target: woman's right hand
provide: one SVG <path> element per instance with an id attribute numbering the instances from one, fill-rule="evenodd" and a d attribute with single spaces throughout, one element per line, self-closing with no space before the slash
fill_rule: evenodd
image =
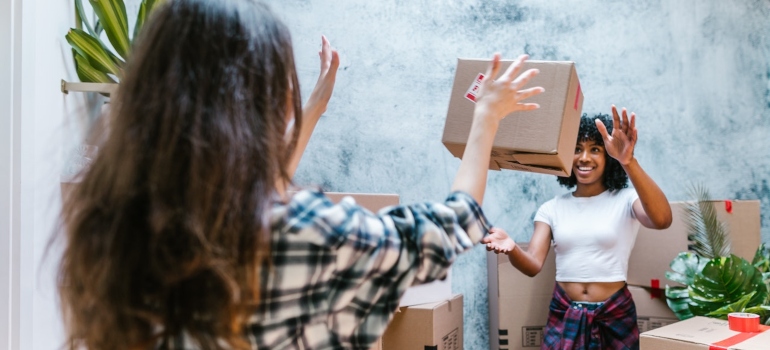
<path id="1" fill-rule="evenodd" d="M 514 241 L 510 238 L 506 231 L 500 228 L 492 227 L 488 235 L 482 238 L 481 243 L 486 244 L 486 249 L 489 251 L 493 251 L 497 254 L 502 253 L 506 254 L 509 252 L 513 251 L 516 245 Z"/>
<path id="2" fill-rule="evenodd" d="M 469 194 L 481 205 L 483 201 L 494 138 L 501 120 L 512 112 L 538 109 L 539 105 L 535 103 L 522 103 L 521 101 L 544 91 L 543 87 L 535 87 L 524 90 L 519 90 L 524 86 L 539 72 L 535 68 L 518 75 L 524 63 L 528 57 L 522 54 L 500 77 L 496 78 L 500 70 L 500 54 L 495 54 L 481 83 L 474 112 L 473 119 L 466 147 L 463 153 L 461 164 L 452 187 L 452 191 L 463 191 Z"/>
<path id="3" fill-rule="evenodd" d="M 533 110 L 539 108 L 538 103 L 522 103 L 521 101 L 545 91 L 542 87 L 534 87 L 526 89 L 521 89 L 540 71 L 536 69 L 530 69 L 519 75 L 524 63 L 528 59 L 528 55 L 520 55 L 499 78 L 495 79 L 500 69 L 500 54 L 496 53 L 491 61 L 481 85 L 477 98 L 476 111 L 480 111 L 485 115 L 501 120 L 511 113 L 517 111 Z"/>

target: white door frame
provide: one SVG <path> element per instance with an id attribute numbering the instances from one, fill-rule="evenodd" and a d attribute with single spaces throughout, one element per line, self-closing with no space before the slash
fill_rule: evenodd
<path id="1" fill-rule="evenodd" d="M 0 348 L 9 349 L 20 349 L 22 344 L 21 297 L 21 206 L 21 97 L 22 0 L 0 0 Z"/>

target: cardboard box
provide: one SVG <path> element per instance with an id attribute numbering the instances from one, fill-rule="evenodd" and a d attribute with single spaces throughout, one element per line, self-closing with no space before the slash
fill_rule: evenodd
<path id="1" fill-rule="evenodd" d="M 742 333 L 730 330 L 728 326 L 728 321 L 703 317 L 694 317 L 689 319 L 650 331 L 641 334 L 640 344 L 642 350 L 693 350 L 700 349 L 707 350 L 711 349 L 764 350 L 770 349 L 770 332 L 766 331 L 757 333 Z"/>
<path id="2" fill-rule="evenodd" d="M 331 192 L 323 192 L 333 203 L 339 203 L 343 198 L 348 196 L 353 198 L 357 204 L 375 213 L 381 209 L 390 206 L 399 205 L 400 202 L 398 194 L 385 194 L 363 193 L 353 193 Z"/>
<path id="3" fill-rule="evenodd" d="M 659 289 L 655 290 L 648 288 L 633 286 L 627 286 L 632 295 L 635 305 L 637 313 L 637 321 L 640 332 L 644 332 L 662 327 L 680 321 L 668 306 L 663 291 Z"/>
<path id="4" fill-rule="evenodd" d="M 673 285 L 680 285 L 665 278 L 665 272 L 670 270 L 670 262 L 680 253 L 688 250 L 686 214 L 684 210 L 686 202 L 671 202 L 673 221 L 670 227 L 664 230 L 652 230 L 641 226 L 629 260 L 628 277 L 628 283 L 632 285 L 657 288 L 664 288 L 666 284 Z M 747 201 L 728 201 L 713 201 L 719 220 L 728 224 L 730 236 L 732 253 L 751 261 L 760 243 L 760 203 L 757 199 Z M 731 206 L 730 212 L 726 209 Z"/>
<path id="5" fill-rule="evenodd" d="M 408 306 L 436 302 L 450 299 L 452 297 L 451 286 L 451 273 L 448 273 L 446 279 L 436 281 L 426 284 L 414 286 L 410 287 L 401 298 L 399 306 Z M 348 193 L 334 192 L 324 192 L 334 203 L 338 203 L 343 197 L 349 196 L 353 198 L 357 204 L 375 213 L 383 208 L 399 204 L 399 196 L 395 194 Z"/>
<path id="6" fill-rule="evenodd" d="M 532 68 L 538 68 L 541 72 L 528 83 L 527 87 L 543 86 L 545 93 L 526 99 L 527 103 L 540 103 L 540 108 L 532 111 L 516 112 L 501 121 L 493 146 L 490 170 L 506 169 L 565 176 L 570 176 L 582 110 L 583 96 L 574 63 L 566 61 L 526 61 L 523 71 Z M 475 104 L 475 91 L 489 64 L 489 60 L 459 58 L 442 139 L 443 145 L 456 157 L 461 158 L 468 140 Z M 504 72 L 514 60 L 503 60 L 500 72 Z"/>
<path id="7" fill-rule="evenodd" d="M 488 266 L 489 319 L 490 324 L 489 329 L 490 348 L 498 350 L 529 349 L 539 349 L 543 340 L 544 330 L 547 320 L 555 282 L 555 253 L 551 249 L 540 273 L 534 277 L 528 277 L 511 265 L 506 255 L 488 252 L 487 260 Z M 516 243 L 526 250 L 527 243 Z"/>
<path id="8" fill-rule="evenodd" d="M 463 298 L 461 294 L 457 294 L 450 299 L 439 302 L 402 307 L 397 312 L 388 327 L 382 338 L 382 350 L 463 350 Z"/>
<path id="9" fill-rule="evenodd" d="M 506 255 L 488 252 L 488 282 L 490 326 L 489 330 L 490 345 L 492 349 L 506 350 L 519 349 L 538 349 L 542 342 L 555 282 L 555 252 L 551 249 L 540 273 L 534 277 L 528 277 L 511 265 Z M 662 291 L 655 292 L 648 288 L 629 286 L 636 308 L 640 332 L 658 328 L 678 321 L 674 313 L 669 309 Z M 517 243 L 523 249 L 527 249 L 527 243 Z"/>

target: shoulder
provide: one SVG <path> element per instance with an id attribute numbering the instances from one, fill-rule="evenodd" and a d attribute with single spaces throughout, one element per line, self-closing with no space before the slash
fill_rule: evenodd
<path id="1" fill-rule="evenodd" d="M 628 187 L 630 188 L 625 188 L 618 190 L 612 192 L 612 197 L 618 201 L 629 202 L 633 203 L 636 199 L 640 198 L 634 188 Z"/>
<path id="2" fill-rule="evenodd" d="M 315 227 L 317 231 L 327 234 L 336 230 L 348 220 L 358 210 L 362 210 L 350 199 L 344 199 L 336 204 L 321 191 L 313 189 L 304 189 L 290 192 L 288 201 L 282 202 L 278 201 L 273 206 L 271 214 L 271 225 L 274 230 L 285 233 L 298 232 L 309 227 Z"/>

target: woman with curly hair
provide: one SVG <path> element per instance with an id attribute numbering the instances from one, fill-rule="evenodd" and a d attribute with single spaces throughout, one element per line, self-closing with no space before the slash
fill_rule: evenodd
<path id="1" fill-rule="evenodd" d="M 670 226 L 672 218 L 671 208 L 665 195 L 641 167 L 634 156 L 637 134 L 634 112 L 629 119 L 626 109 L 622 109 L 622 121 L 615 106 L 612 106 L 612 118 L 601 114 L 590 119 L 586 114 L 582 117 L 575 151 L 571 176 L 557 178 L 560 184 L 575 191 L 557 196 L 540 207 L 534 219 L 534 232 L 526 252 L 515 244 L 501 228 L 492 228 L 492 234 L 483 240 L 489 250 L 507 254 L 512 265 L 530 277 L 540 272 L 552 242 L 556 256 L 556 281 L 543 343 L 541 349 L 639 349 L 639 337 L 635 307 L 626 283 L 628 261 L 640 224 L 653 229 L 664 229 Z M 627 188 L 629 178 L 634 188 Z M 493 241 L 497 236 L 503 244 Z"/>
<path id="2" fill-rule="evenodd" d="M 334 86 L 340 57 L 324 37 L 320 53 L 320 77 L 303 106 L 288 28 L 262 3 L 251 0 L 168 0 L 159 5 L 137 39 L 116 97 L 112 100 L 109 134 L 92 164 L 63 206 L 63 239 L 65 245 L 59 271 L 59 289 L 69 348 L 77 349 L 369 349 L 383 333 L 407 287 L 443 278 L 458 255 L 473 248 L 490 230 L 480 206 L 484 195 L 492 143 L 500 122 L 508 114 L 540 107 L 522 100 L 542 92 L 540 87 L 523 88 L 538 70 L 524 70 L 525 55 L 502 72 L 499 53 L 491 61 L 476 104 L 468 145 L 446 200 L 393 206 L 372 214 L 348 198 L 335 205 L 321 190 L 291 188 L 293 174 L 317 122 L 325 111 Z"/>

